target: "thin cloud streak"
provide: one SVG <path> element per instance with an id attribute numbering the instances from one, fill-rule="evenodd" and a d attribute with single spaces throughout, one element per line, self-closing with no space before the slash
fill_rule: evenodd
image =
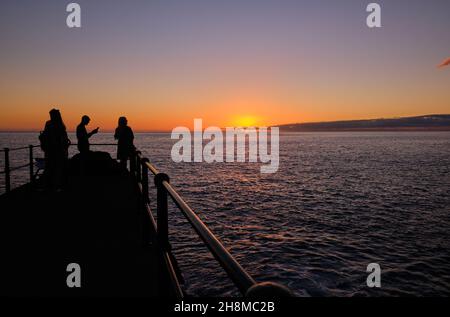
<path id="1" fill-rule="evenodd" d="M 450 65 L 450 57 L 445 60 L 439 65 L 438 64 L 438 68 L 442 68 Z"/>

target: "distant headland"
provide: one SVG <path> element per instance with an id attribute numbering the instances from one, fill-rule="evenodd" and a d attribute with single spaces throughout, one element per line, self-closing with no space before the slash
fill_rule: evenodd
<path id="1" fill-rule="evenodd" d="M 450 131 L 450 114 L 437 114 L 435 115 L 427 115 L 411 117 L 370 119 L 364 120 L 335 121 L 331 122 L 300 123 L 281 125 L 279 127 L 281 132 L 316 132 L 339 131 Z"/>

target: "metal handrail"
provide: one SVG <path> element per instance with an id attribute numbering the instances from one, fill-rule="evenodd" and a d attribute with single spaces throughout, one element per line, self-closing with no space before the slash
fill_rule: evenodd
<path id="1" fill-rule="evenodd" d="M 241 293 L 245 295 L 249 288 L 256 285 L 256 281 L 252 278 L 234 258 L 213 233 L 190 207 L 172 186 L 169 181 L 167 175 L 159 172 L 155 167 L 146 160 L 141 162 L 145 166 L 143 170 L 148 169 L 155 177 L 155 183 L 159 191 L 163 191 L 170 196 L 174 203 L 183 214 L 210 251 L 237 287 Z M 159 208 L 158 209 L 158 220 L 160 219 Z M 158 193 L 158 199 L 160 199 L 160 195 Z M 167 239 L 166 237 L 162 237 L 162 239 Z M 158 201 L 158 208 L 160 204 Z M 158 225 L 158 232 L 160 229 Z M 166 213 L 168 211 L 162 211 Z"/>
<path id="2" fill-rule="evenodd" d="M 15 151 L 27 149 L 30 147 L 28 146 L 23 146 L 25 147 L 8 148 L 8 149 L 10 152 Z M 5 152 L 5 149 L 1 149 L 3 150 L 0 150 L 0 152 Z"/>
<path id="3" fill-rule="evenodd" d="M 21 169 L 27 167 L 31 166 L 30 165 L 30 163 L 28 163 L 26 164 L 14 167 L 11 167 L 9 170 L 10 172 Z M 6 171 L 2 172 L 5 173 L 5 172 Z"/>
<path id="4" fill-rule="evenodd" d="M 5 149 L 6 149 L 10 152 L 22 150 L 29 149 L 30 147 L 35 148 L 40 147 L 40 145 L 29 145 L 27 146 L 11 148 L 7 148 L 0 149 L 0 153 L 3 152 L 5 152 Z"/>
<path id="5" fill-rule="evenodd" d="M 33 149 L 41 146 L 39 145 L 29 145 L 27 146 L 11 148 L 6 148 L 0 149 L 0 153 L 4 153 L 5 159 L 5 163 L 4 170 L 0 171 L 0 175 L 5 174 L 5 189 L 8 193 L 11 189 L 11 182 L 10 173 L 17 170 L 24 168 L 29 167 L 30 171 L 30 182 L 32 182 L 34 177 L 34 168 L 33 159 L 34 161 Z M 29 151 L 29 162 L 23 165 L 12 167 L 10 166 L 9 153 L 15 151 L 26 150 L 27 148 Z M 90 146 L 117 146 L 117 143 L 94 143 Z M 71 143 L 68 147 L 77 145 L 77 143 Z"/>
<path id="6" fill-rule="evenodd" d="M 28 146 L 19 147 L 13 148 L 7 148 L 9 151 L 10 152 L 22 150 L 29 149 L 30 146 L 34 148 L 37 148 L 41 146 L 39 145 L 30 145 Z M 117 146 L 117 143 L 90 143 L 91 146 Z M 71 146 L 75 146 L 78 144 L 76 143 L 72 143 L 68 145 Z M 3 152 L 5 152 L 5 148 L 1 149 L 0 148 L 0 153 Z"/>
<path id="7" fill-rule="evenodd" d="M 0 151 L 4 153 L 4 157 L 5 163 L 3 171 L 0 172 L 0 174 L 5 174 L 5 191 L 10 193 L 11 189 L 11 172 L 24 168 L 29 167 L 30 182 L 33 182 L 35 176 L 34 173 L 34 166 L 33 162 L 34 160 L 34 156 L 33 149 L 40 146 L 38 145 L 28 145 L 28 146 L 12 148 L 5 148 Z M 24 149 L 29 149 L 29 163 L 18 166 L 12 167 L 10 165 L 9 153 L 12 151 L 26 150 Z"/>
<path id="8" fill-rule="evenodd" d="M 211 231 L 198 216 L 181 197 L 169 183 L 164 181 L 163 184 L 175 203 L 187 219 L 208 248 L 236 285 L 243 295 L 245 294 L 250 287 L 256 284 L 255 280 L 248 274 L 223 245 L 221 242 Z"/>
<path id="9" fill-rule="evenodd" d="M 117 146 L 117 143 L 90 143 L 90 146 Z M 73 144 L 70 145 L 73 146 L 78 145 L 75 143 Z"/>
<path id="10" fill-rule="evenodd" d="M 145 165 L 151 173 L 155 176 L 158 174 L 159 174 L 159 172 L 152 164 L 147 161 L 144 163 Z"/>
<path id="11" fill-rule="evenodd" d="M 9 148 L 5 148 L 0 152 L 4 152 L 4 170 L 0 174 L 5 174 L 5 190 L 7 193 L 11 191 L 11 172 L 27 167 L 29 167 L 30 182 L 32 182 L 34 178 L 33 152 L 33 148 L 38 147 L 34 145 L 30 145 L 25 147 Z M 29 163 L 23 165 L 12 167 L 10 166 L 10 162 L 9 155 L 11 151 L 25 150 L 23 149 L 29 149 Z"/>

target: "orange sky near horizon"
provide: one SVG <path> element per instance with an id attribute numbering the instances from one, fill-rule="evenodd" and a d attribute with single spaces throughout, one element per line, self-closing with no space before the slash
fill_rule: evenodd
<path id="1" fill-rule="evenodd" d="M 366 119 L 450 113 L 450 94 L 445 80 L 441 80 L 441 85 L 427 84 L 435 77 L 450 78 L 450 71 L 436 71 L 434 66 L 422 72 L 428 76 L 423 84 L 419 79 L 415 81 L 414 88 L 394 83 L 398 78 L 385 81 L 379 94 L 368 88 L 381 78 L 359 77 L 359 81 L 343 77 L 341 83 L 323 89 L 319 79 L 312 80 L 296 87 L 290 87 L 279 78 L 274 81 L 273 76 L 257 77 L 251 81 L 245 75 L 245 81 L 232 83 L 211 81 L 207 87 L 192 85 L 185 91 L 181 84 L 171 83 L 155 84 L 153 89 L 135 86 L 131 89 L 125 89 L 127 83 L 119 82 L 103 83 L 102 89 L 90 89 L 96 86 L 95 82 L 75 82 L 71 80 L 61 83 L 56 80 L 43 79 L 37 84 L 23 80 L 15 86 L 9 82 L 1 87 L 9 87 L 6 91 L 0 88 L 1 96 L 1 108 L 0 131 L 37 131 L 42 129 L 48 117 L 48 111 L 54 107 L 60 109 L 68 130 L 74 130 L 83 114 L 91 116 L 91 128 L 99 126 L 102 131 L 111 131 L 116 127 L 118 116 L 127 116 L 130 126 L 136 131 L 169 131 L 178 126 L 193 127 L 193 120 L 197 118 L 203 119 L 204 126 L 216 126 L 221 127 L 245 125 L 266 126 L 305 122 Z"/>
<path id="2" fill-rule="evenodd" d="M 36 93 L 32 97 L 25 95 L 16 95 L 10 100 L 2 99 L 0 125 L 0 131 L 41 131 L 49 117 L 48 112 L 53 107 L 60 109 L 68 130 L 73 131 L 83 115 L 87 113 L 91 118 L 90 128 L 100 127 L 101 131 L 112 131 L 117 126 L 117 119 L 121 116 L 126 116 L 131 127 L 136 131 L 170 131 L 179 125 L 193 129 L 193 120 L 197 118 L 203 119 L 203 127 L 216 126 L 223 128 L 230 126 L 269 126 L 293 123 L 383 118 L 413 116 L 417 115 L 450 113 L 448 92 L 434 98 L 432 107 L 425 106 L 427 96 L 404 97 L 392 94 L 390 103 L 388 94 L 366 101 L 364 97 L 353 94 L 346 95 L 343 91 L 325 96 L 317 100 L 305 97 L 305 105 L 292 101 L 290 105 L 281 98 L 273 98 L 267 95 L 267 91 L 263 90 L 260 96 L 245 97 L 240 95 L 233 97 L 224 96 L 221 102 L 215 102 L 200 98 L 192 100 L 151 100 L 147 103 L 140 103 L 131 96 L 123 95 L 114 97 L 109 95 L 82 96 L 62 101 L 41 96 L 42 101 L 36 102 Z M 381 98 L 383 104 L 379 103 Z"/>

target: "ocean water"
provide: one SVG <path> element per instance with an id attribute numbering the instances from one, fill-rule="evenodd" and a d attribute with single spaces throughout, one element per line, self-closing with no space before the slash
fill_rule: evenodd
<path id="1" fill-rule="evenodd" d="M 160 170 L 169 174 L 172 183 L 215 234 L 219 237 L 245 269 L 258 281 L 275 281 L 285 284 L 301 296 L 450 296 L 450 132 L 369 132 L 348 133 L 304 133 L 282 134 L 280 138 L 280 168 L 276 174 L 261 175 L 259 163 L 173 163 L 169 152 L 174 143 L 169 134 L 136 134 L 136 145 Z M 171 205 L 170 224 L 171 243 L 184 275 L 188 293 L 195 295 L 236 295 L 237 291 L 178 210 Z M 38 144 L 37 135 L 32 133 L 0 133 L 0 148 Z M 366 286 L 366 268 L 369 263 L 378 263 L 382 268 L 381 288 L 371 289 Z M 13 187 L 29 181 L 27 169 L 13 173 Z M 11 154 L 12 167 L 27 163 L 27 151 Z M 100 134 L 93 137 L 92 143 L 114 142 L 111 134 Z M 0 191 L 4 191 L 3 178 L 0 174 Z M 97 148 L 114 153 L 114 147 Z M 0 168 L 4 167 L 3 153 L 0 153 Z M 154 188 L 150 194 L 155 197 Z"/>

